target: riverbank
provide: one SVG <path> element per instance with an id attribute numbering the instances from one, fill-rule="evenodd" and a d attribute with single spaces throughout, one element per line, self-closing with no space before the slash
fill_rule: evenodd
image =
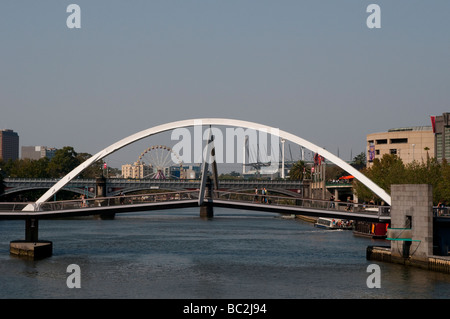
<path id="1" fill-rule="evenodd" d="M 390 247 L 380 246 L 368 246 L 366 252 L 366 259 L 368 260 L 385 262 L 390 263 L 403 264 L 403 265 L 416 267 L 427 270 L 441 272 L 445 273 L 450 274 L 450 256 L 430 256 L 425 260 L 422 261 L 409 258 L 400 258 L 392 256 Z"/>

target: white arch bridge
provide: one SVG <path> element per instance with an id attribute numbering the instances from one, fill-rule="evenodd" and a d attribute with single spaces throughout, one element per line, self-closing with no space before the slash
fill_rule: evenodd
<path id="1" fill-rule="evenodd" d="M 390 206 L 391 198 L 383 189 L 350 165 L 338 157 L 324 149 L 300 137 L 276 128 L 261 124 L 252 122 L 232 119 L 218 118 L 203 118 L 201 119 L 192 119 L 173 122 L 153 127 L 134 134 L 123 139 L 105 148 L 94 155 L 62 178 L 34 203 L 29 205 L 24 208 L 25 211 L 34 211 L 39 210 L 40 205 L 45 202 L 61 189 L 90 165 L 128 145 L 147 137 L 160 133 L 180 128 L 206 126 L 230 126 L 255 130 L 256 131 L 270 134 L 299 145 L 308 149 L 322 156 L 332 162 L 346 171 L 366 186 Z"/>
<path id="2" fill-rule="evenodd" d="M 137 133 L 123 139 L 107 147 L 91 157 L 57 182 L 35 202 L 23 205 L 15 203 L 2 203 L 0 210 L 0 219 L 20 219 L 25 220 L 25 240 L 11 242 L 9 252 L 19 254 L 23 251 L 36 253 L 36 249 L 42 248 L 42 256 L 48 256 L 52 254 L 52 246 L 51 242 L 38 241 L 38 219 L 58 218 L 72 216 L 103 215 L 112 216 L 116 213 L 180 208 L 187 207 L 200 207 L 200 216 L 212 216 L 212 207 L 221 207 L 254 210 L 276 213 L 360 220 L 379 222 L 390 222 L 390 216 L 389 207 L 370 207 L 346 203 L 342 204 L 325 201 L 312 200 L 282 196 L 268 196 L 263 200 L 251 193 L 237 193 L 219 190 L 218 184 L 216 163 L 214 159 L 215 151 L 211 130 L 205 158 L 203 161 L 202 176 L 199 189 L 188 191 L 183 191 L 160 194 L 137 195 L 121 197 L 99 197 L 87 200 L 48 202 L 50 198 L 69 183 L 90 165 L 128 145 L 144 138 L 160 133 L 179 128 L 203 126 L 231 126 L 259 131 L 295 143 L 316 153 L 339 166 L 364 184 L 389 205 L 391 204 L 391 197 L 382 189 L 358 171 L 336 156 L 322 148 L 295 135 L 266 125 L 246 121 L 218 118 L 206 118 L 200 119 L 186 120 L 160 125 Z M 212 181 L 208 174 L 208 165 L 212 165 Z"/>

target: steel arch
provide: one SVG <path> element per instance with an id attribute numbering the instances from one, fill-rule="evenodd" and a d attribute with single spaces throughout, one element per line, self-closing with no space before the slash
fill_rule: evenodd
<path id="1" fill-rule="evenodd" d="M 376 194 L 389 205 L 391 205 L 391 197 L 380 187 L 364 175 L 341 159 L 328 151 L 302 138 L 287 132 L 262 124 L 241 120 L 218 118 L 202 118 L 200 119 L 193 119 L 177 121 L 160 125 L 138 132 L 119 141 L 111 145 L 100 151 L 74 169 L 60 180 L 43 195 L 33 204 L 26 206 L 23 210 L 30 211 L 38 210 L 40 204 L 46 201 L 55 193 L 93 163 L 122 148 L 130 144 L 152 135 L 160 133 L 178 128 L 202 125 L 211 125 L 241 127 L 265 132 L 269 134 L 273 134 L 283 139 L 288 140 L 321 155 L 337 165 L 352 175 Z"/>

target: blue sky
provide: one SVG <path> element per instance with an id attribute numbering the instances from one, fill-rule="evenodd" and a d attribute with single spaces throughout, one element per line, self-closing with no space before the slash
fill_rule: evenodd
<path id="1" fill-rule="evenodd" d="M 0 128 L 11 128 L 20 134 L 20 145 L 74 146 L 78 152 L 94 153 L 124 137 L 153 126 L 183 119 L 206 117 L 222 117 L 252 121 L 276 127 L 304 138 L 336 154 L 339 147 L 340 157 L 346 160 L 364 150 L 366 134 L 403 126 L 430 125 L 429 116 L 450 111 L 450 36 L 450 1 L 358 1 L 243 0 L 77 1 L 4 1 L 0 3 Z M 77 3 L 81 9 L 81 29 L 70 29 L 66 27 L 67 5 Z M 373 2 L 381 7 L 381 29 L 368 29 L 366 8 Z M 119 166 L 121 161 L 131 161 L 139 155 L 142 145 L 121 155 L 114 166 Z"/>

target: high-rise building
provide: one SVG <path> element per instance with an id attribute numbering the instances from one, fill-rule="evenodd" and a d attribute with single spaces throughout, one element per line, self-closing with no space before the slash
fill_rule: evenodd
<path id="1" fill-rule="evenodd" d="M 27 159 L 38 160 L 41 158 L 48 157 L 46 158 L 50 159 L 55 155 L 56 149 L 57 148 L 51 148 L 44 146 L 22 146 L 21 149 L 21 158 L 23 159 Z"/>
<path id="2" fill-rule="evenodd" d="M 19 135 L 12 130 L 8 129 L 0 130 L 0 157 L 3 161 L 14 160 L 19 159 Z"/>
<path id="3" fill-rule="evenodd" d="M 450 113 L 444 113 L 440 116 L 431 116 L 431 120 L 435 139 L 435 151 L 434 155 L 438 161 L 443 161 L 441 160 L 445 159 L 450 162 Z"/>

